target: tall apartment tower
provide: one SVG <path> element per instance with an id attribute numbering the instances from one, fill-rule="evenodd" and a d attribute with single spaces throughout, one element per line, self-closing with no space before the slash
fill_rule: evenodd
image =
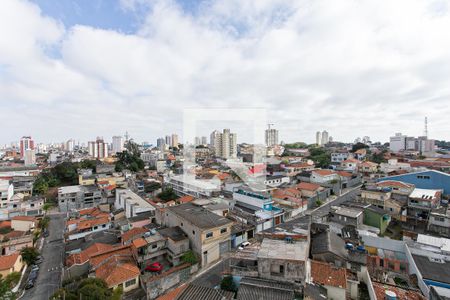
<path id="1" fill-rule="evenodd" d="M 203 145 L 207 145 L 207 137 L 206 136 L 202 136 L 201 139 L 201 144 Z"/>
<path id="2" fill-rule="evenodd" d="M 220 136 L 220 132 L 216 130 L 214 130 L 210 135 L 210 147 L 214 149 L 215 149 L 216 145 L 216 140 L 218 136 L 219 134 Z"/>
<path id="3" fill-rule="evenodd" d="M 165 137 L 165 144 L 169 146 L 173 145 L 172 144 L 171 136 L 167 135 Z"/>
<path id="4" fill-rule="evenodd" d="M 322 145 L 322 136 L 320 131 L 317 131 L 316 134 L 316 143 L 318 146 Z"/>
<path id="5" fill-rule="evenodd" d="M 99 159 L 108 157 L 108 144 L 104 142 L 103 138 L 97 137 L 96 141 L 89 141 L 88 143 L 88 147 L 89 155 L 94 158 L 98 158 Z"/>
<path id="6" fill-rule="evenodd" d="M 327 131 L 325 130 L 324 130 L 321 135 L 321 144 L 324 145 L 328 144 L 329 140 L 329 135 Z"/>
<path id="7" fill-rule="evenodd" d="M 33 149 L 27 149 L 26 151 L 25 149 L 24 160 L 24 164 L 25 166 L 34 165 L 36 162 L 36 157 L 35 150 Z"/>
<path id="8" fill-rule="evenodd" d="M 172 139 L 171 143 L 172 142 L 171 146 L 175 148 L 178 148 L 179 146 L 178 135 L 176 134 L 172 134 Z"/>
<path id="9" fill-rule="evenodd" d="M 265 140 L 266 146 L 273 146 L 278 144 L 278 133 L 279 133 L 277 129 L 266 129 L 265 132 Z"/>
<path id="10" fill-rule="evenodd" d="M 222 133 L 215 131 L 211 134 L 211 140 L 214 144 L 213 148 L 216 156 L 226 159 L 231 158 L 237 158 L 237 133 L 231 133 L 229 129 L 224 129 Z"/>
<path id="11" fill-rule="evenodd" d="M 33 150 L 35 149 L 34 140 L 30 137 L 32 136 L 23 136 L 20 141 L 20 152 L 21 158 L 24 158 L 25 152 L 27 150 Z"/>
<path id="12" fill-rule="evenodd" d="M 124 138 L 121 136 L 113 136 L 112 139 L 112 150 L 113 154 L 114 154 L 125 151 L 124 150 Z"/>

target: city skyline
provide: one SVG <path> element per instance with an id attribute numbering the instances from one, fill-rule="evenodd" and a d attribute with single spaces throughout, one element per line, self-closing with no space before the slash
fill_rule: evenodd
<path id="1" fill-rule="evenodd" d="M 450 96 L 447 83 L 450 77 L 449 37 L 450 18 L 447 5 L 438 1 L 428 4 L 418 1 L 371 4 L 367 2 L 338 4 L 319 1 L 263 1 L 256 3 L 236 1 L 198 1 L 88 1 L 78 5 L 71 1 L 60 1 L 57 6 L 41 0 L 29 1 L 2 1 L 0 16 L 0 92 L 2 96 L 3 122 L 12 126 L 0 136 L 0 144 L 18 140 L 22 135 L 31 135 L 38 141 L 62 141 L 72 136 L 84 142 L 97 135 L 108 137 L 118 134 L 125 128 L 138 140 L 144 141 L 172 132 L 182 132 L 182 109 L 194 107 L 209 108 L 266 108 L 270 118 L 280 132 L 280 140 L 313 142 L 317 127 L 332 133 L 335 140 L 351 141 L 357 136 L 369 135 L 373 140 L 387 141 L 392 132 L 401 131 L 408 135 L 418 135 L 422 130 L 425 113 L 430 122 L 430 134 L 433 138 L 450 140 L 450 128 L 446 119 L 450 109 L 446 104 Z M 244 134 L 234 130 L 245 140 Z"/>

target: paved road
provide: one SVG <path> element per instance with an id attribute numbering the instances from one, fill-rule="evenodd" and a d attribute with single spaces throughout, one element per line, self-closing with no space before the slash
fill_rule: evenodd
<path id="1" fill-rule="evenodd" d="M 220 284 L 222 279 L 222 273 L 227 269 L 229 262 L 229 258 L 225 258 L 220 261 L 221 262 L 217 264 L 200 275 L 192 281 L 193 284 L 206 287 L 213 288 L 214 288 L 221 285 Z"/>
<path id="2" fill-rule="evenodd" d="M 360 192 L 360 187 L 362 186 L 358 186 L 354 188 L 353 188 L 346 192 L 342 195 L 331 201 L 312 211 L 311 214 L 314 215 L 321 215 L 326 213 L 330 211 L 331 206 L 338 206 L 343 203 L 354 199 Z"/>
<path id="3" fill-rule="evenodd" d="M 31 289 L 26 291 L 24 295 L 21 299 L 32 300 L 48 300 L 61 285 L 61 280 L 63 263 L 64 249 L 63 235 L 64 225 L 64 215 L 60 214 L 50 214 L 49 232 L 49 236 L 44 240 L 44 244 L 41 253 L 43 259 L 35 286 Z"/>

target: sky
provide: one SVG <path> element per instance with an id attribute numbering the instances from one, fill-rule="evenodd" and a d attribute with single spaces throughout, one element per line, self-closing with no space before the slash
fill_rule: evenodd
<path id="1" fill-rule="evenodd" d="M 395 1 L 361 0 L 336 1 L 332 0 L 178 0 L 57 0 L 1 0 L 0 5 L 0 96 L 2 128 L 0 132 L 0 145 L 19 140 L 22 135 L 31 135 L 38 142 L 60 142 L 73 138 L 83 143 L 102 135 L 107 140 L 126 131 L 137 141 L 156 142 L 156 137 L 183 132 L 183 116 L 186 109 L 265 109 L 267 121 L 280 131 L 280 139 L 286 142 L 303 141 L 313 143 L 317 130 L 327 130 L 335 140 L 350 142 L 357 137 L 370 136 L 372 140 L 386 142 L 396 131 L 415 136 L 424 134 L 424 117 L 428 117 L 429 137 L 450 140 L 450 14 L 448 1 L 403 0 Z M 228 127 L 237 132 L 239 143 L 252 138 L 247 122 L 227 122 Z M 213 129 L 223 129 L 223 121 L 199 128 L 199 135 L 208 136 Z"/>

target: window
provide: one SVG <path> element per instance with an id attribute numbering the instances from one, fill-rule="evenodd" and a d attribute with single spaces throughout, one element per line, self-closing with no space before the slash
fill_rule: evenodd
<path id="1" fill-rule="evenodd" d="M 430 178 L 430 176 L 424 175 L 417 175 L 417 179 L 425 179 L 429 180 Z"/>
<path id="2" fill-rule="evenodd" d="M 227 228 L 222 228 L 220 231 L 221 234 L 223 234 L 227 232 Z"/>
<path id="3" fill-rule="evenodd" d="M 94 230 L 98 229 L 98 226 L 94 226 L 93 228 Z"/>
<path id="4" fill-rule="evenodd" d="M 156 249 L 157 248 L 157 244 L 153 244 L 152 247 L 152 249 Z"/>
<path id="5" fill-rule="evenodd" d="M 213 237 L 213 232 L 210 232 L 206 233 L 206 238 L 210 238 Z"/>
<path id="6" fill-rule="evenodd" d="M 136 284 L 136 279 L 131 279 L 133 280 L 130 280 L 126 282 L 125 283 L 125 287 L 128 287 Z"/>
<path id="7" fill-rule="evenodd" d="M 64 200 L 61 200 L 61 203 L 64 203 Z"/>
<path id="8" fill-rule="evenodd" d="M 192 234 L 195 235 L 195 231 L 193 229 Z"/>
<path id="9" fill-rule="evenodd" d="M 103 223 L 102 228 L 106 228 L 106 224 L 104 224 Z"/>
<path id="10" fill-rule="evenodd" d="M 445 220 L 445 218 L 443 217 L 439 217 L 435 216 L 434 219 L 436 221 L 440 222 L 444 222 Z"/>
<path id="11" fill-rule="evenodd" d="M 382 259 L 380 259 L 380 267 L 384 267 L 384 260 Z"/>
<path id="12" fill-rule="evenodd" d="M 183 222 L 182 223 L 181 221 L 180 226 L 183 227 Z"/>

